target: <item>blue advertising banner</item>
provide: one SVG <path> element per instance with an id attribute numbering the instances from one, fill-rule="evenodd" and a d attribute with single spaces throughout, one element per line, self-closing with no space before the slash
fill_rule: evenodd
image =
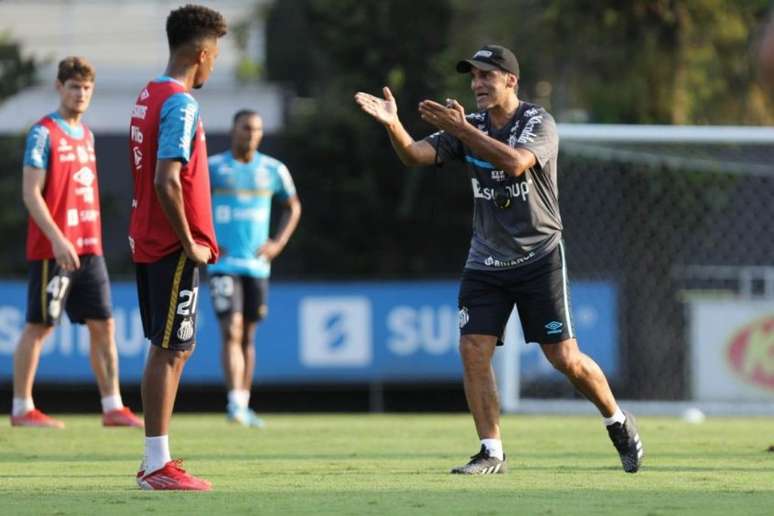
<path id="1" fill-rule="evenodd" d="M 441 282 L 271 283 L 268 319 L 258 328 L 256 381 L 267 383 L 406 381 L 457 380 L 461 378 L 461 366 L 457 348 L 459 336 L 456 301 L 458 285 L 450 280 Z M 605 282 L 576 282 L 571 286 L 576 332 L 582 348 L 612 377 L 618 371 L 616 292 L 614 286 Z M 36 379 L 40 382 L 87 382 L 93 379 L 88 357 L 89 339 L 86 327 L 70 324 L 65 317 L 44 346 Z M 140 381 L 148 344 L 143 336 L 134 283 L 114 282 L 112 290 L 121 382 L 136 383 Z M 199 294 L 197 347 L 186 367 L 183 383 L 220 383 L 222 379 L 219 332 L 207 288 L 204 284 Z M 0 282 L 0 381 L 9 381 L 12 376 L 12 355 L 24 325 L 27 285 L 21 282 Z M 555 374 L 536 345 L 521 343 L 521 369 L 523 378 L 532 379 Z"/>

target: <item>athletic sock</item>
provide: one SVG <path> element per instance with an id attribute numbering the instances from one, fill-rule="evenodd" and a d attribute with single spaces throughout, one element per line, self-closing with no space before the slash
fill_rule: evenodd
<path id="1" fill-rule="evenodd" d="M 603 417 L 603 419 L 605 426 L 609 426 L 613 424 L 618 423 L 623 424 L 625 420 L 625 416 L 621 410 L 620 407 L 616 407 L 615 413 L 609 417 Z"/>
<path id="2" fill-rule="evenodd" d="M 12 404 L 12 416 L 19 417 L 34 409 L 34 404 L 32 398 L 20 398 L 14 397 Z"/>
<path id="3" fill-rule="evenodd" d="M 240 390 L 233 389 L 228 391 L 227 397 L 228 401 L 228 405 L 232 407 L 241 408 L 244 406 L 242 402 L 242 394 L 241 396 L 242 391 Z"/>
<path id="4" fill-rule="evenodd" d="M 106 413 L 123 408 L 122 398 L 120 394 L 116 394 L 112 395 L 101 397 L 102 412 Z"/>
<path id="5" fill-rule="evenodd" d="M 250 397 L 250 391 L 248 390 L 241 390 L 237 392 L 241 393 L 240 394 L 240 401 L 242 404 L 241 406 L 246 409 L 249 405 Z"/>
<path id="6" fill-rule="evenodd" d="M 491 457 L 494 457 L 503 460 L 504 456 L 503 452 L 502 441 L 499 439 L 481 439 L 481 443 L 486 449 Z"/>
<path id="7" fill-rule="evenodd" d="M 164 467 L 165 464 L 171 460 L 169 446 L 168 435 L 151 437 L 145 437 L 145 456 L 144 454 L 145 476 Z"/>

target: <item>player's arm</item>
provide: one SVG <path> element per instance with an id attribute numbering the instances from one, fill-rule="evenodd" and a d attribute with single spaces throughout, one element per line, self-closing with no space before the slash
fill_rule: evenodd
<path id="1" fill-rule="evenodd" d="M 180 161 L 172 159 L 159 159 L 157 163 L 154 179 L 154 188 L 158 199 L 167 219 L 180 240 L 183 249 L 187 256 L 196 263 L 201 264 L 207 263 L 211 256 L 210 249 L 195 242 L 185 215 L 182 186 L 180 176 L 182 165 Z"/>
<path id="2" fill-rule="evenodd" d="M 398 116 L 396 101 L 389 88 L 383 87 L 384 99 L 359 91 L 355 96 L 355 100 L 364 112 L 370 115 L 384 126 L 389 136 L 392 145 L 400 160 L 407 166 L 425 166 L 435 164 L 436 152 L 432 145 L 424 140 L 416 141 L 411 137 L 402 124 Z"/>
<path id="3" fill-rule="evenodd" d="M 64 235 L 53 219 L 42 194 L 46 178 L 46 170 L 30 166 L 23 166 L 23 181 L 22 194 L 24 204 L 33 220 L 51 243 L 56 262 L 66 271 L 77 269 L 80 265 L 78 254 L 74 246 Z"/>
<path id="4" fill-rule="evenodd" d="M 451 100 L 448 107 L 431 100 L 425 100 L 420 103 L 419 110 L 422 119 L 443 130 L 455 136 L 469 148 L 479 157 L 491 163 L 497 168 L 512 176 L 519 176 L 537 164 L 537 159 L 533 152 L 525 148 L 513 148 L 485 134 L 466 120 L 464 109 L 456 100 Z"/>
<path id="5" fill-rule="evenodd" d="M 301 203 L 297 195 L 291 195 L 285 202 L 281 213 L 279 219 L 276 233 L 273 238 L 267 240 L 261 248 L 258 253 L 270 261 L 280 254 L 284 248 L 297 227 L 301 216 Z"/>

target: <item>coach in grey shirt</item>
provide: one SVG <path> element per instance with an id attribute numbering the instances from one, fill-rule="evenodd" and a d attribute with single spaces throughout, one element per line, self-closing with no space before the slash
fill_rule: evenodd
<path id="1" fill-rule="evenodd" d="M 571 318 L 567 275 L 558 200 L 557 171 L 558 138 L 553 118 L 541 107 L 518 99 L 519 65 L 510 49 L 489 44 L 456 65 L 458 72 L 468 74 L 479 112 L 468 115 L 456 100 L 447 99 L 445 105 L 428 99 L 419 104 L 420 117 L 439 130 L 421 141 L 414 141 L 399 121 L 395 99 L 386 86 L 382 98 L 358 91 L 354 99 L 363 110 L 384 125 L 397 155 L 406 166 L 432 165 L 456 160 L 466 163 L 474 200 L 473 230 L 470 249 L 462 277 L 459 296 L 460 350 L 463 363 L 465 392 L 480 441 L 480 451 L 466 464 L 452 469 L 452 473 L 469 474 L 505 473 L 507 466 L 500 435 L 499 406 L 491 360 L 513 308 L 517 304 L 526 341 L 539 343 L 547 359 L 573 383 L 599 410 L 626 472 L 638 472 L 644 452 L 633 416 L 620 409 L 599 366 L 578 348 Z"/>

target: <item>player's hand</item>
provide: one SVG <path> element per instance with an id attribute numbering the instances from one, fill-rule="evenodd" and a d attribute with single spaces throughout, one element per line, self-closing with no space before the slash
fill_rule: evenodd
<path id="1" fill-rule="evenodd" d="M 397 121 L 398 115 L 397 104 L 389 88 L 385 86 L 383 89 L 384 98 L 380 98 L 363 92 L 359 92 L 354 96 L 355 101 L 361 108 L 365 112 L 384 125 L 390 125 Z"/>
<path id="2" fill-rule="evenodd" d="M 282 252 L 284 246 L 278 242 L 272 239 L 268 239 L 258 251 L 257 256 L 263 256 L 266 260 L 270 262 L 277 256 Z"/>
<path id="3" fill-rule="evenodd" d="M 464 129 L 467 123 L 463 106 L 454 99 L 446 99 L 446 106 L 431 100 L 425 100 L 419 103 L 418 109 L 421 118 L 439 129 L 454 135 L 457 135 L 460 130 Z"/>
<path id="4" fill-rule="evenodd" d="M 192 260 L 196 264 L 200 265 L 208 263 L 212 255 L 210 248 L 206 246 L 194 242 L 184 247 L 184 251 L 188 258 Z"/>
<path id="5" fill-rule="evenodd" d="M 52 242 L 52 248 L 56 262 L 64 271 L 72 271 L 78 269 L 80 266 L 79 258 L 76 250 L 72 243 L 67 238 L 61 238 Z"/>

